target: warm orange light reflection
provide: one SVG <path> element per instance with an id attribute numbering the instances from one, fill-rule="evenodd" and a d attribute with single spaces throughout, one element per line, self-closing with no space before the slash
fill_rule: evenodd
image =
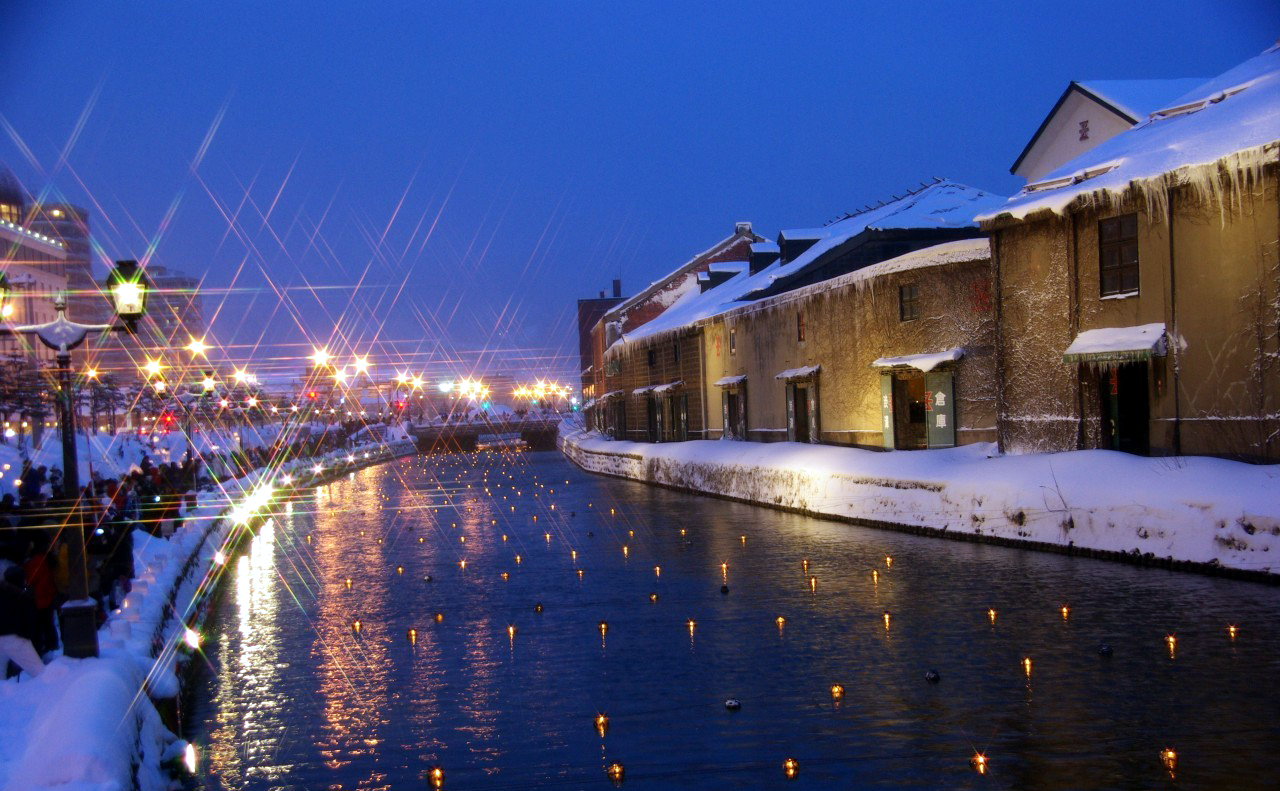
<path id="1" fill-rule="evenodd" d="M 793 758 L 787 757 L 783 763 L 784 776 L 789 779 L 794 779 L 798 774 L 798 762 Z"/>
<path id="2" fill-rule="evenodd" d="M 987 770 L 988 765 L 986 756 L 982 752 L 977 752 L 970 760 L 971 767 L 980 774 L 984 774 Z"/>
<path id="3" fill-rule="evenodd" d="M 1027 657 L 1022 660 L 1022 665 L 1024 669 L 1025 673 L 1028 678 L 1031 676 L 1032 666 L 1032 662 L 1031 658 Z"/>
<path id="4" fill-rule="evenodd" d="M 993 608 L 989 608 L 987 612 L 988 617 L 991 625 L 995 625 L 997 615 L 997 611 Z"/>
<path id="5" fill-rule="evenodd" d="M 594 721 L 595 727 L 600 736 L 603 738 L 607 731 L 609 723 L 609 717 L 604 713 L 598 713 Z"/>
<path id="6" fill-rule="evenodd" d="M 832 698 L 837 701 L 843 698 L 845 690 L 843 686 L 837 683 L 832 685 L 830 688 L 830 693 Z"/>
<path id="7" fill-rule="evenodd" d="M 1228 634 L 1231 640 L 1235 640 L 1237 636 L 1237 626 L 1229 624 L 1227 627 Z"/>

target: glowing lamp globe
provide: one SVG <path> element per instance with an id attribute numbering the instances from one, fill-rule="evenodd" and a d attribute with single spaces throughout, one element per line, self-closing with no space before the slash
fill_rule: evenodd
<path id="1" fill-rule="evenodd" d="M 117 262 L 106 280 L 106 289 L 111 298 L 116 315 L 131 328 L 145 312 L 149 286 L 144 273 L 135 260 L 122 260 Z"/>

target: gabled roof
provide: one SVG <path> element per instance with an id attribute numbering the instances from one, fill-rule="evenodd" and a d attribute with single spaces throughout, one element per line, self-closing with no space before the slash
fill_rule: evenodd
<path id="1" fill-rule="evenodd" d="M 1073 93 L 1078 93 L 1095 102 L 1131 125 L 1139 123 L 1155 110 L 1204 82 L 1204 78 L 1178 78 L 1159 80 L 1093 80 L 1085 82 L 1070 82 L 1010 168 L 1009 173 L 1015 173 L 1049 127 L 1059 111 Z"/>
<path id="2" fill-rule="evenodd" d="M 999 206 L 1005 201 L 1004 197 L 951 181 L 938 180 L 924 188 L 838 220 L 825 227 L 827 235 L 789 262 L 776 262 L 753 276 L 753 286 L 744 295 L 767 292 L 777 284 L 779 288 L 810 270 L 829 261 L 831 255 L 839 255 L 843 245 L 856 243 L 855 239 L 865 232 L 916 229 L 956 229 L 977 227 L 969 211 L 981 211 Z"/>
<path id="3" fill-rule="evenodd" d="M 776 262 L 753 276 L 744 270 L 709 291 L 686 294 L 661 315 L 625 336 L 624 341 L 634 341 L 691 329 L 712 318 L 741 310 L 750 310 L 753 305 L 779 304 L 794 299 L 802 299 L 823 291 L 869 282 L 877 277 L 898 272 L 989 259 L 989 241 L 985 238 L 949 242 L 918 250 L 815 284 L 774 296 L 752 301 L 746 297 L 781 267 Z"/>
<path id="4" fill-rule="evenodd" d="M 746 232 L 742 234 L 738 231 L 717 242 L 709 248 L 697 254 L 672 272 L 652 283 L 647 287 L 619 304 L 609 309 L 602 320 L 612 321 L 632 307 L 642 303 L 669 285 L 675 280 L 700 266 L 706 259 L 724 251 L 743 238 L 748 238 L 757 243 L 764 240 L 749 229 L 749 224 L 739 223 L 738 228 L 746 227 Z"/>
<path id="5" fill-rule="evenodd" d="M 1232 156 L 1232 169 L 1260 167 L 1280 140 L 1280 44 L 1171 101 L 1166 107 L 1151 113 L 1145 121 L 1068 162 L 1038 182 L 1029 184 L 1000 208 L 978 214 L 978 221 L 990 221 L 1004 214 L 1020 219 L 1035 211 L 1046 210 L 1061 214 L 1082 195 L 1121 194 L 1131 187 L 1149 185 L 1166 174 L 1187 169 L 1179 178 L 1192 179 L 1191 169 L 1201 169 L 1200 177 L 1217 176 L 1216 164 Z"/>

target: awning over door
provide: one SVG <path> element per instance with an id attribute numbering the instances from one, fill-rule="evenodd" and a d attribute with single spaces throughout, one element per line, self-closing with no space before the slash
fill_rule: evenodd
<path id="1" fill-rule="evenodd" d="M 622 390 L 616 390 L 607 393 L 601 396 L 598 400 L 600 401 L 604 401 L 618 397 L 622 396 L 625 392 Z"/>
<path id="2" fill-rule="evenodd" d="M 652 390 L 655 395 L 660 395 L 675 389 L 683 385 L 683 380 L 678 380 L 676 381 L 664 384 L 653 387 Z"/>
<path id="3" fill-rule="evenodd" d="M 790 382 L 810 378 L 817 374 L 820 370 L 820 365 L 813 365 L 804 367 L 789 369 L 779 372 L 774 379 Z"/>
<path id="4" fill-rule="evenodd" d="M 875 368 L 912 368 L 926 373 L 931 371 L 939 365 L 948 362 L 954 362 L 962 358 L 964 354 L 964 348 L 958 347 L 941 352 L 878 358 L 870 365 Z"/>
<path id="5" fill-rule="evenodd" d="M 717 387 L 732 387 L 737 386 L 746 381 L 747 377 L 746 375 L 738 375 L 734 376 L 726 376 L 719 379 L 713 384 Z"/>
<path id="6" fill-rule="evenodd" d="M 1154 356 L 1164 356 L 1167 350 L 1165 328 L 1162 322 L 1131 327 L 1107 328 L 1090 330 L 1080 333 L 1064 352 L 1063 361 L 1068 364 L 1089 363 L 1119 363 L 1148 361 Z"/>

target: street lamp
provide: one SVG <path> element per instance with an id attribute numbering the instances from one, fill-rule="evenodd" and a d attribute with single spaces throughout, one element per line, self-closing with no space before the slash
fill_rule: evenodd
<path id="1" fill-rule="evenodd" d="M 69 321 L 65 315 L 66 305 L 65 296 L 60 294 L 55 298 L 56 319 L 42 324 L 0 328 L 0 334 L 10 335 L 17 333 L 36 337 L 47 347 L 54 350 L 59 384 L 57 397 L 62 446 L 64 478 L 61 495 L 68 507 L 66 526 L 71 537 L 68 561 L 71 570 L 68 593 L 69 601 L 61 607 L 61 627 L 65 655 L 69 657 L 92 657 L 98 654 L 97 631 L 97 604 L 89 598 L 87 561 L 83 527 L 77 515 L 81 512 L 75 414 L 73 406 L 71 351 L 81 345 L 90 333 L 135 332 L 137 321 L 144 315 L 149 282 L 135 260 L 117 261 L 106 282 L 118 323 L 91 325 Z M 9 291 L 7 281 L 0 275 L 0 305 L 8 305 Z M 11 311 L 0 310 L 7 317 Z"/>

